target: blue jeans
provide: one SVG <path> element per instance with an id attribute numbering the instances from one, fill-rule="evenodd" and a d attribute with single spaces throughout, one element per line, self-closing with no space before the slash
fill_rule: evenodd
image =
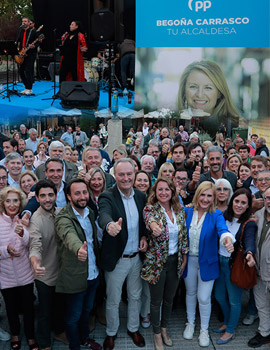
<path id="1" fill-rule="evenodd" d="M 219 303 L 224 315 L 224 324 L 227 326 L 226 331 L 233 334 L 237 326 L 241 312 L 241 298 L 243 289 L 237 286 L 231 282 L 230 278 L 231 270 L 229 266 L 229 258 L 223 256 L 219 256 L 220 266 L 220 274 L 219 278 L 215 281 L 215 297 L 218 302 Z"/>
<path id="2" fill-rule="evenodd" d="M 71 350 L 79 350 L 82 342 L 86 340 L 89 336 L 89 315 L 93 307 L 97 287 L 98 287 L 100 280 L 98 276 L 96 279 L 87 281 L 87 289 L 83 292 L 71 294 L 66 294 L 66 335 L 69 342 L 69 346 Z"/>

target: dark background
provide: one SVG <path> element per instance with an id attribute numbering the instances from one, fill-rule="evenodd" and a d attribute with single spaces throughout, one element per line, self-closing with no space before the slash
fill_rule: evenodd
<path id="1" fill-rule="evenodd" d="M 114 42 L 122 42 L 126 36 L 135 39 L 135 0 L 32 0 L 33 12 L 34 19 L 36 23 L 36 28 L 43 24 L 44 26 L 42 30 L 46 38 L 42 44 L 42 51 L 51 52 L 55 50 L 55 48 L 60 46 L 61 37 L 69 28 L 70 23 L 74 20 L 79 20 L 82 24 L 82 33 L 85 34 L 88 46 L 88 53 L 89 57 L 95 57 L 97 52 L 99 44 L 95 38 L 94 31 L 104 28 L 98 28 L 100 25 L 95 23 L 95 14 L 102 6 L 105 11 L 110 11 L 114 21 L 114 28 L 112 28 L 112 35 L 110 40 Z"/>

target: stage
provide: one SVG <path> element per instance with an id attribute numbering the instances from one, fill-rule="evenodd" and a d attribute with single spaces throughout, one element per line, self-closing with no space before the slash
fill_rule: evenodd
<path id="1" fill-rule="evenodd" d="M 11 94 L 10 99 L 6 97 L 7 93 L 2 91 L 6 88 L 6 84 L 1 84 L 4 89 L 0 90 L 0 118 L 1 124 L 6 124 L 17 122 L 29 118 L 33 118 L 59 116 L 78 116 L 87 114 L 106 118 L 110 117 L 108 109 L 109 104 L 108 91 L 100 89 L 100 95 L 97 109 L 68 109 L 61 106 L 60 99 L 53 100 L 54 92 L 54 83 L 51 81 L 47 81 L 36 81 L 33 87 L 33 95 L 27 96 L 23 95 Z M 123 97 L 119 96 L 118 101 L 119 110 L 118 117 L 134 117 L 134 93 L 132 92 L 131 104 L 127 104 Z M 14 88 L 17 93 L 25 89 L 22 83 L 17 83 Z M 59 89 L 58 84 L 56 84 L 56 94 Z M 9 84 L 9 89 L 12 90 L 13 86 Z"/>

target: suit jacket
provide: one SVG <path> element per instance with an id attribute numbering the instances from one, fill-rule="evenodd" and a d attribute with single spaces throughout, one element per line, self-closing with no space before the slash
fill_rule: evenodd
<path id="1" fill-rule="evenodd" d="M 101 267 L 106 271 L 113 271 L 118 261 L 121 257 L 124 251 L 128 238 L 127 222 L 124 205 L 117 187 L 117 185 L 100 194 L 98 203 L 99 209 L 99 224 L 103 231 L 103 237 L 101 255 Z M 134 198 L 138 209 L 139 219 L 139 239 L 144 236 L 148 237 L 148 232 L 145 225 L 143 217 L 143 209 L 146 203 L 146 197 L 144 193 L 138 190 L 134 189 Z M 116 222 L 119 218 L 123 218 L 122 229 L 114 238 L 106 231 L 107 224 L 111 222 Z"/>
<path id="2" fill-rule="evenodd" d="M 201 231 L 199 243 L 199 255 L 198 260 L 199 262 L 201 279 L 204 281 L 214 280 L 219 277 L 219 266 L 218 247 L 219 239 L 223 233 L 229 232 L 224 218 L 221 211 L 218 209 L 213 213 L 207 213 L 204 220 Z M 186 218 L 186 223 L 188 234 L 194 211 L 194 207 L 189 208 L 185 208 Z M 187 277 L 188 269 L 188 263 L 183 274 L 183 278 Z"/>
<path id="3" fill-rule="evenodd" d="M 260 276 L 261 280 L 265 281 L 270 284 L 270 227 L 268 227 L 268 228 L 265 239 L 262 244 L 261 251 L 258 249 L 261 236 L 263 228 L 263 226 L 265 218 L 265 207 L 255 213 L 255 215 L 258 219 L 258 233 L 256 237 L 256 262 L 257 274 Z"/>
<path id="4" fill-rule="evenodd" d="M 65 182 L 68 183 L 70 182 L 73 177 L 74 174 L 78 171 L 77 167 L 74 163 L 67 161 L 64 160 L 65 168 Z M 36 168 L 35 173 L 39 180 L 43 180 L 46 179 L 45 170 L 45 163 L 43 163 Z"/>
<path id="5" fill-rule="evenodd" d="M 79 293 L 87 289 L 88 267 L 88 257 L 85 262 L 79 261 L 77 255 L 78 251 L 86 240 L 85 232 L 74 213 L 70 203 L 68 203 L 66 207 L 61 210 L 57 215 L 55 219 L 55 227 L 57 236 L 57 240 L 60 258 L 60 262 L 58 278 L 56 285 L 57 292 L 62 293 Z M 93 213 L 90 209 L 88 217 L 91 223 L 93 231 L 93 249 L 96 259 L 96 264 L 99 268 L 99 250 L 97 236 L 97 232 Z"/>

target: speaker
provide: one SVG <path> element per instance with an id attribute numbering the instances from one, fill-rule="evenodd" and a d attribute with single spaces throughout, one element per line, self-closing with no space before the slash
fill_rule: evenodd
<path id="1" fill-rule="evenodd" d="M 100 9 L 95 12 L 92 16 L 91 27 L 92 36 L 95 41 L 113 41 L 115 37 L 115 25 L 114 14 L 108 9 Z"/>
<path id="2" fill-rule="evenodd" d="M 99 88 L 97 83 L 88 82 L 70 81 L 65 81 L 61 83 L 59 95 L 61 102 L 62 107 L 67 108 L 96 109 L 98 105 L 99 99 Z"/>

